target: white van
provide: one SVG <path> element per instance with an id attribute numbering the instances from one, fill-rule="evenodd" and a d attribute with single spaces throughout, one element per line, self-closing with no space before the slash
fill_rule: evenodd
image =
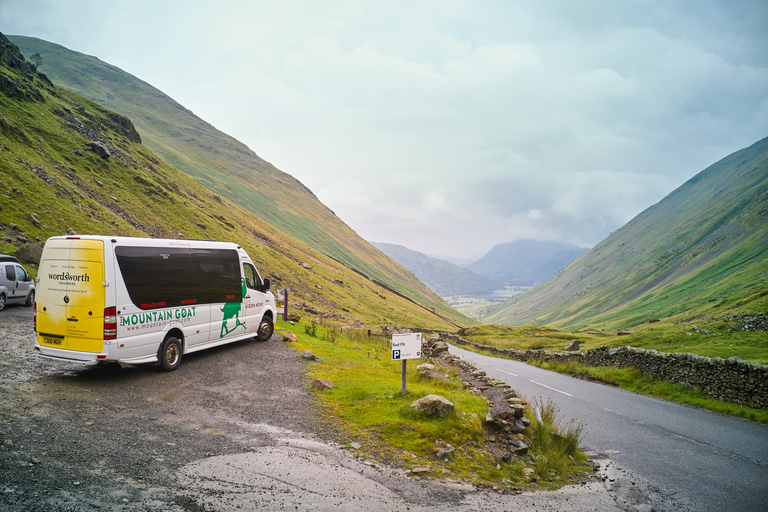
<path id="1" fill-rule="evenodd" d="M 35 299 L 35 285 L 30 275 L 14 256 L 0 255 L 0 310 L 4 309 L 6 304 L 23 303 L 27 306 L 32 306 Z"/>
<path id="2" fill-rule="evenodd" d="M 35 312 L 36 350 L 42 357 L 77 362 L 89 365 L 114 362 L 133 364 L 159 363 L 166 372 L 176 369 L 185 354 L 251 337 L 263 341 L 272 337 L 276 315 L 275 298 L 269 290 L 269 279 L 262 279 L 247 252 L 236 244 L 223 242 L 96 236 L 60 236 L 47 239 L 39 266 Z"/>

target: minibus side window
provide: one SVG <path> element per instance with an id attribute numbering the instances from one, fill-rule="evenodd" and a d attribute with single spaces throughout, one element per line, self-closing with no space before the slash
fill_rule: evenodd
<path id="1" fill-rule="evenodd" d="M 242 302 L 242 287 L 239 268 L 239 258 L 236 251 L 223 249 L 192 249 L 191 254 L 194 270 L 195 295 L 199 304 L 235 302 Z"/>
<path id="2" fill-rule="evenodd" d="M 170 248 L 119 246 L 114 249 L 120 270 L 127 289 L 133 303 L 142 309 L 152 309 L 179 306 L 196 303 L 193 269 L 189 249 L 183 248 Z"/>
<path id="3" fill-rule="evenodd" d="M 6 265 L 5 269 L 6 271 L 6 276 L 7 280 L 12 282 L 17 280 L 16 279 L 16 270 L 14 265 Z"/>

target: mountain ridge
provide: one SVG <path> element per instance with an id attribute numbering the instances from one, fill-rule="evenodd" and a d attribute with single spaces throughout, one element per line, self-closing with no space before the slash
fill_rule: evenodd
<path id="1" fill-rule="evenodd" d="M 574 328 L 609 326 L 631 326 L 654 319 L 693 314 L 718 314 L 750 307 L 763 307 L 759 301 L 768 293 L 765 277 L 768 273 L 768 137 L 724 158 L 702 171 L 630 221 L 553 278 L 527 293 L 495 308 L 482 320 L 496 323 L 520 325 L 526 323 Z"/>
<path id="2" fill-rule="evenodd" d="M 26 55 L 41 53 L 46 73 L 53 82 L 82 95 L 132 120 L 145 145 L 169 163 L 208 189 L 244 207 L 284 232 L 368 277 L 426 306 L 463 321 L 462 316 L 455 312 L 425 285 L 413 279 L 409 272 L 360 237 L 328 208 L 300 181 L 278 169 L 236 139 L 216 129 L 171 98 L 142 80 L 98 59 L 37 38 L 11 35 L 7 37 Z"/>
<path id="3" fill-rule="evenodd" d="M 465 267 L 488 280 L 498 283 L 500 288 L 506 285 L 521 286 L 531 286 L 545 281 L 589 250 L 567 242 L 521 239 L 510 242 L 496 245 L 485 255 L 476 261 Z"/>
<path id="4" fill-rule="evenodd" d="M 477 295 L 488 294 L 497 289 L 497 285 L 466 269 L 442 259 L 431 257 L 400 245 L 376 242 L 371 242 L 373 246 L 380 250 L 412 272 L 420 280 L 436 293 L 443 298 L 458 295 Z"/>
<path id="5" fill-rule="evenodd" d="M 207 189 L 157 156 L 134 135 L 131 120 L 53 83 L 35 69 L 13 67 L 0 58 L 0 85 L 5 89 L 0 100 L 0 185 L 5 193 L 0 209 L 0 251 L 12 253 L 23 244 L 40 243 L 50 236 L 72 232 L 113 235 L 230 240 L 243 246 L 276 288 L 291 289 L 291 309 L 348 323 L 364 321 L 370 325 L 391 324 L 449 329 L 469 322 L 429 291 L 421 304 L 402 292 L 397 293 L 298 240 L 240 206 Z M 0 33 L 0 56 L 19 49 Z M 425 286 L 411 277 L 405 284 L 417 290 Z M 399 271 L 408 278 L 406 269 Z"/>

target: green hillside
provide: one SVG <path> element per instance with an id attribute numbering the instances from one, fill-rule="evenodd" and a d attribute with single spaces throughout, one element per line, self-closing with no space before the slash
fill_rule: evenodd
<path id="1" fill-rule="evenodd" d="M 7 36 L 27 58 L 36 53 L 42 56 L 41 68 L 53 83 L 77 93 L 132 120 L 145 145 L 159 156 L 206 188 L 249 210 L 273 226 L 331 258 L 396 292 L 407 296 L 426 307 L 437 310 L 461 323 L 468 319 L 450 309 L 442 300 L 405 270 L 361 238 L 324 205 L 300 182 L 259 157 L 245 145 L 216 129 L 152 86 L 121 70 L 100 60 L 36 38 L 19 36 Z"/>
<path id="2" fill-rule="evenodd" d="M 426 306 L 371 280 L 216 193 L 211 192 L 169 164 L 144 145 L 130 120 L 81 96 L 55 85 L 23 58 L 16 47 L 0 34 L 0 252 L 13 253 L 19 246 L 71 231 L 91 234 L 208 239 L 236 242 L 244 246 L 266 277 L 270 277 L 276 288 L 290 288 L 291 305 L 306 317 L 321 314 L 346 322 L 358 320 L 373 326 L 388 324 L 449 329 L 466 322 L 405 270 L 390 261 L 386 276 L 400 279 L 401 287 L 410 289 Z M 374 267 L 379 261 L 372 257 L 367 263 Z"/>
<path id="3" fill-rule="evenodd" d="M 483 321 L 506 325 L 552 325 L 571 329 L 629 327 L 653 320 L 677 316 L 688 318 L 703 315 L 716 317 L 734 313 L 763 312 L 767 310 L 768 280 L 768 139 L 763 139 L 750 147 L 734 153 L 706 169 L 635 218 L 547 282 L 493 310 Z"/>

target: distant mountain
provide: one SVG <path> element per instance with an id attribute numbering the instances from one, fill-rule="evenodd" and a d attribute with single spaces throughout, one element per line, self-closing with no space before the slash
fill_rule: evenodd
<path id="1" fill-rule="evenodd" d="M 443 260 L 463 268 L 477 260 L 477 257 L 473 258 L 458 257 L 447 255 L 442 254 L 422 253 L 427 256 L 433 258 Z"/>
<path id="2" fill-rule="evenodd" d="M 513 242 L 496 245 L 484 256 L 466 267 L 468 269 L 490 281 L 497 283 L 501 286 L 506 285 L 531 286 L 545 281 L 569 265 L 589 249 L 569 243 L 553 241 L 518 240 Z"/>
<path id="3" fill-rule="evenodd" d="M 416 251 L 412 251 L 400 245 L 372 242 L 373 245 L 406 268 L 413 272 L 417 278 L 441 297 L 446 297 L 458 295 L 482 295 L 490 293 L 498 288 L 497 285 L 466 269 L 441 259 L 430 257 Z"/>
<path id="4" fill-rule="evenodd" d="M 42 57 L 42 69 L 54 84 L 75 92 L 131 120 L 144 145 L 175 168 L 183 172 L 205 188 L 232 202 L 245 208 L 277 229 L 386 288 L 411 299 L 455 323 L 460 324 L 469 320 L 452 309 L 424 284 L 413 278 L 412 274 L 366 242 L 322 203 L 299 181 L 264 160 L 242 143 L 215 128 L 151 85 L 103 61 L 36 38 L 20 36 L 7 36 L 27 57 L 39 52 Z M 290 256 L 297 259 L 303 257 L 300 250 Z"/>
<path id="5" fill-rule="evenodd" d="M 734 313 L 765 311 L 768 292 L 768 137 L 719 161 L 698 174 L 663 199 L 640 214 L 549 281 L 502 305 L 483 318 L 484 321 L 508 325 L 547 324 L 568 328 L 612 326 L 629 327 L 651 320 L 679 315 L 683 318 L 705 315 L 718 317 Z"/>

